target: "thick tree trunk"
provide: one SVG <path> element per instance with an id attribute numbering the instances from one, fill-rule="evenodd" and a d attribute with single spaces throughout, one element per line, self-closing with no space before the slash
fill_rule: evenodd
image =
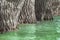
<path id="1" fill-rule="evenodd" d="M 3 33 L 1 32 L 11 31 L 17 28 L 18 23 L 32 23 L 36 22 L 35 14 L 34 10 L 35 12 L 34 6 L 34 2 L 31 1 L 33 0 L 0 0 L 0 10 L 1 8 L 0 13 L 0 32 Z"/>
<path id="2" fill-rule="evenodd" d="M 18 23 L 33 23 L 36 22 L 36 19 L 37 21 L 41 21 L 41 20 L 52 20 L 53 19 L 53 16 L 52 13 L 53 13 L 53 11 L 51 11 L 51 8 L 55 7 L 55 6 L 52 6 L 49 4 L 48 3 L 51 3 L 50 1 L 52 0 L 0 0 L 0 32 L 6 32 L 6 31 L 11 31 L 17 28 Z M 52 5 L 54 5 L 56 3 L 56 4 L 59 4 L 60 3 L 54 2 L 54 3 L 52 2 Z M 58 8 L 60 10 L 59 8 L 60 8 L 60 6 L 58 6 L 59 8 Z M 35 7 L 34 7 L 35 6 Z M 57 7 L 57 6 L 56 6 Z M 52 9 L 53 10 L 53 9 Z"/>
<path id="3" fill-rule="evenodd" d="M 13 30 L 17 28 L 18 20 L 18 16 L 19 18 L 20 11 L 23 5 L 25 0 L 20 1 L 22 2 L 19 1 L 15 2 L 15 0 L 13 1 L 14 0 L 11 1 L 1 0 L 1 3 L 0 8 L 1 6 L 0 15 L 0 32 L 12 31 Z"/>

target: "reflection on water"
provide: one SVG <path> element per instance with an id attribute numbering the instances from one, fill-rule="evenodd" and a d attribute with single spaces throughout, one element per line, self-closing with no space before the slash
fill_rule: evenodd
<path id="1" fill-rule="evenodd" d="M 10 32 L 4 34 L 0 34 L 0 40 L 60 40 L 60 17 L 55 17 L 53 21 L 46 21 L 35 24 L 20 24 L 19 27 L 20 27 L 18 31 Z"/>
<path id="2" fill-rule="evenodd" d="M 57 38 L 57 40 L 60 40 L 60 38 Z"/>

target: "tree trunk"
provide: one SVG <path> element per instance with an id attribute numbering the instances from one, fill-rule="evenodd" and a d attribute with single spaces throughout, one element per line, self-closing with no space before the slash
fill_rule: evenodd
<path id="1" fill-rule="evenodd" d="M 18 23 L 33 23 L 37 21 L 35 20 L 39 21 L 44 20 L 52 20 L 53 18 L 51 11 L 47 6 L 49 5 L 47 5 L 47 1 L 48 1 L 50 0 L 0 0 L 0 32 L 3 33 L 1 32 L 11 31 L 17 28 Z M 35 8 L 34 6 L 35 4 Z"/>
<path id="2" fill-rule="evenodd" d="M 31 1 L 33 0 L 25 0 L 24 4 L 20 13 L 19 20 L 20 23 L 32 23 L 36 22 L 35 11 L 34 6 L 34 2 Z"/>
<path id="3" fill-rule="evenodd" d="M 0 14 L 0 32 L 3 33 L 1 32 L 11 31 L 17 28 L 18 20 L 18 16 L 19 18 L 20 11 L 23 5 L 25 0 L 22 0 L 20 3 L 20 0 L 16 2 L 15 0 L 12 1 L 10 0 L 11 1 L 1 0 L 1 2 L 0 9 L 1 7 Z"/>
<path id="4" fill-rule="evenodd" d="M 46 8 L 46 5 L 48 4 L 46 4 L 48 0 L 35 0 L 35 12 L 37 21 L 46 20 L 52 20 L 53 18 L 52 14 L 50 9 Z"/>
<path id="5" fill-rule="evenodd" d="M 35 13 L 34 4 L 35 3 L 31 1 L 33 0 L 0 0 L 1 4 L 0 2 L 0 10 L 1 8 L 0 13 L 0 31 L 1 33 L 14 30 L 17 28 L 18 23 L 32 23 L 36 22 Z"/>
<path id="6" fill-rule="evenodd" d="M 47 8 L 49 8 L 52 12 L 53 16 L 60 16 L 60 0 L 49 0 L 47 3 Z"/>

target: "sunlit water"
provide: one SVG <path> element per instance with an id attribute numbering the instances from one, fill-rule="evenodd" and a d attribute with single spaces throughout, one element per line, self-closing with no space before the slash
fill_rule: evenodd
<path id="1" fill-rule="evenodd" d="M 45 21 L 35 24 L 20 24 L 19 27 L 20 27 L 18 31 L 10 32 L 8 32 L 4 34 L 0 34 L 0 40 L 60 40 L 60 16 L 56 17 L 55 16 L 53 21 Z"/>

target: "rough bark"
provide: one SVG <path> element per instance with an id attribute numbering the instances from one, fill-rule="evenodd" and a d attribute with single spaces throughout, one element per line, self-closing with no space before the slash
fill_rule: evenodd
<path id="1" fill-rule="evenodd" d="M 52 20 L 53 19 L 53 15 L 55 15 L 56 14 L 57 15 L 58 14 L 59 15 L 60 14 L 60 3 L 59 3 L 60 1 L 58 0 L 58 1 L 57 0 L 0 0 L 0 32 L 6 32 L 6 31 L 11 31 L 17 28 L 18 23 L 20 24 L 20 23 L 33 23 L 36 22 L 36 19 L 37 21 L 41 21 L 41 20 Z M 56 11 L 57 13 L 55 13 Z M 59 1 L 59 2 L 58 1 Z M 35 6 L 35 7 L 34 7 Z M 55 9 L 56 9 L 56 10 Z M 55 14 L 54 13 L 55 13 Z M 52 15 L 53 14 L 53 15 Z"/>
<path id="2" fill-rule="evenodd" d="M 12 2 L 4 0 L 1 0 L 1 4 L 0 8 L 1 6 L 0 15 L 0 32 L 12 31 L 13 30 L 17 28 L 18 21 L 18 17 L 20 13 L 20 11 L 23 5 L 25 0 L 22 0 L 22 2 L 19 1 L 21 0 L 17 1 L 17 3 L 13 1 Z"/>
<path id="3" fill-rule="evenodd" d="M 25 0 L 24 4 L 20 13 L 19 20 L 20 23 L 35 23 L 36 22 L 35 11 L 34 6 L 34 2 L 31 1 L 33 0 Z"/>
<path id="4" fill-rule="evenodd" d="M 52 12 L 53 16 L 57 16 L 60 15 L 60 0 L 50 0 L 45 4 L 47 4 L 46 8 L 49 8 Z"/>
<path id="5" fill-rule="evenodd" d="M 35 14 L 34 10 L 35 12 L 34 6 L 34 2 L 31 1 L 33 0 L 0 0 L 0 10 L 1 8 L 0 13 L 0 31 L 1 33 L 9 31 L 11 31 L 17 28 L 18 23 L 32 23 L 36 22 Z"/>

